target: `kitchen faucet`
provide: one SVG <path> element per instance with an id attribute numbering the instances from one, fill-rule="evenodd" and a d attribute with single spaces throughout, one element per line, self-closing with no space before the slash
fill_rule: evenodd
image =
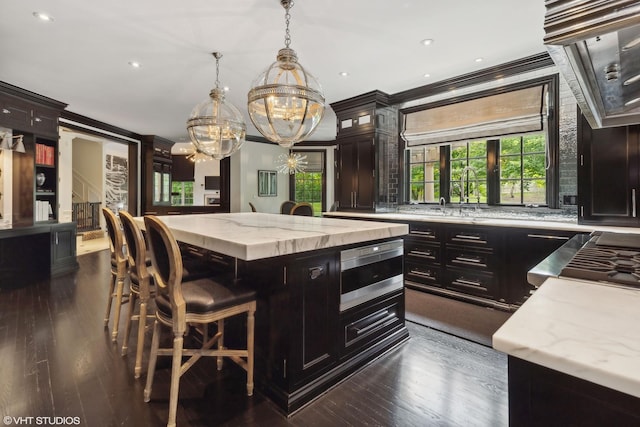
<path id="1" fill-rule="evenodd" d="M 480 200 L 479 187 L 479 183 L 476 170 L 470 166 L 466 166 L 462 171 L 460 183 L 460 204 L 469 203 L 469 194 L 467 194 L 465 183 L 465 179 L 470 171 L 473 175 L 474 181 L 474 190 L 476 201 L 476 207 L 478 207 Z M 468 185 L 468 179 L 467 182 Z"/>

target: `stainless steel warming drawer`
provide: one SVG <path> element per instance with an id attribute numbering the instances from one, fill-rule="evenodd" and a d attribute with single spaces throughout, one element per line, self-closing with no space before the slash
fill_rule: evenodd
<path id="1" fill-rule="evenodd" d="M 341 251 L 340 255 L 341 263 L 340 298 L 340 311 L 344 311 L 386 294 L 403 288 L 403 258 L 404 248 L 402 239 L 390 241 Z"/>

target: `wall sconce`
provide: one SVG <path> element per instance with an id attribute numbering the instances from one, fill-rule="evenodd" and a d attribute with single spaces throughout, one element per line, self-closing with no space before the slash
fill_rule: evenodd
<path id="1" fill-rule="evenodd" d="M 0 143 L 0 149 L 5 150 L 15 151 L 21 153 L 25 153 L 25 147 L 23 141 L 24 135 L 9 136 L 8 132 L 2 135 L 2 139 Z"/>

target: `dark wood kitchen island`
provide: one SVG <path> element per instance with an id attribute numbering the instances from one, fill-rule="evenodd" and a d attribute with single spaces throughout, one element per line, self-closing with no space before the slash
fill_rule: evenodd
<path id="1" fill-rule="evenodd" d="M 177 240 L 191 246 L 207 250 L 204 255 L 209 261 L 232 271 L 240 282 L 257 290 L 258 306 L 256 313 L 255 385 L 287 414 L 291 414 L 354 372 L 408 338 L 405 322 L 402 270 L 403 249 L 401 237 L 409 232 L 407 225 L 399 224 L 259 213 L 236 213 L 232 214 L 210 214 L 160 217 L 172 231 Z M 351 268 L 351 275 L 344 274 L 346 268 Z M 392 257 L 385 258 L 383 253 L 393 253 Z M 353 265 L 361 268 L 353 274 Z"/>

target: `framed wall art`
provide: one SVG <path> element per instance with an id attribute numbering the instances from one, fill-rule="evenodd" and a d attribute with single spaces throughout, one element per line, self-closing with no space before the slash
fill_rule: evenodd
<path id="1" fill-rule="evenodd" d="M 268 170 L 258 170 L 258 197 L 273 197 L 277 196 L 277 172 Z"/>

